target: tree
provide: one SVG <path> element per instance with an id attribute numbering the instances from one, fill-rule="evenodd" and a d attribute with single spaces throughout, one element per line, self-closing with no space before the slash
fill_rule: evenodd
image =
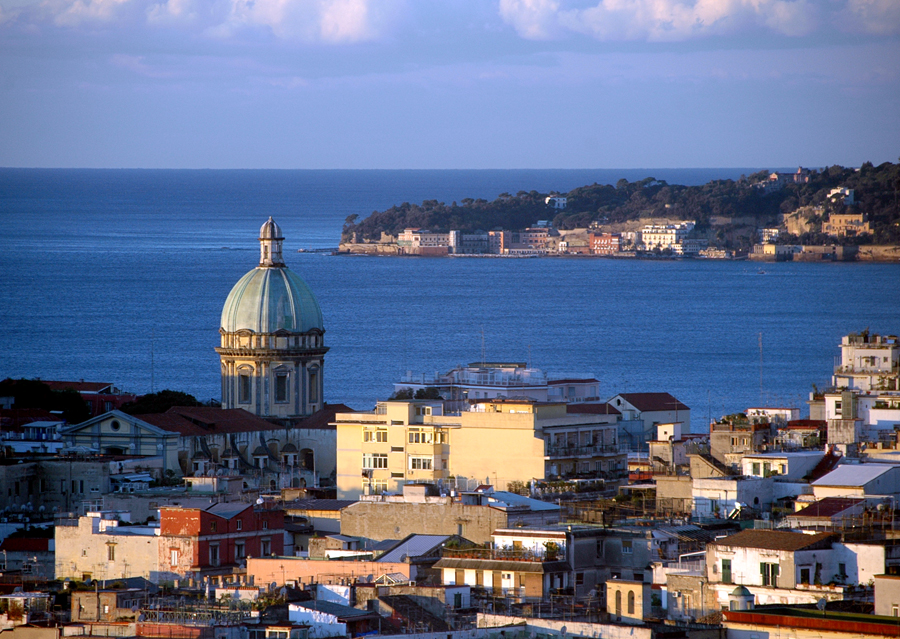
<path id="1" fill-rule="evenodd" d="M 142 396 L 135 401 L 124 404 L 120 409 L 124 412 L 131 415 L 162 413 L 175 406 L 201 406 L 202 404 L 191 395 L 179 391 L 167 390 Z"/>
<path id="2" fill-rule="evenodd" d="M 40 409 L 52 412 L 59 412 L 68 424 L 79 424 L 90 417 L 90 411 L 87 404 L 78 392 L 71 388 L 58 391 L 54 391 L 46 384 L 38 380 L 28 380 L 24 379 L 14 380 L 8 378 L 0 383 L 0 396 L 12 396 L 14 400 L 14 407 L 22 409 Z"/>

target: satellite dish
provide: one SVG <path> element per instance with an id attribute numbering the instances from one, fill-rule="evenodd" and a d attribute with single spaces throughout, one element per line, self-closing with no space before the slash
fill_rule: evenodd
<path id="1" fill-rule="evenodd" d="M 408 559 L 408 555 L 404 553 L 400 556 L 399 560 L 401 563 L 406 561 Z"/>
<path id="2" fill-rule="evenodd" d="M 567 626 L 562 626 L 560 630 L 561 634 L 564 636 L 566 635 L 567 631 Z"/>
<path id="3" fill-rule="evenodd" d="M 816 606 L 820 611 L 824 611 L 826 607 L 827 603 L 827 600 L 825 598 L 821 598 L 817 601 Z"/>
<path id="4" fill-rule="evenodd" d="M 260 497 L 256 500 L 256 504 L 258 505 L 262 505 L 264 503 L 264 499 L 261 497 Z"/>

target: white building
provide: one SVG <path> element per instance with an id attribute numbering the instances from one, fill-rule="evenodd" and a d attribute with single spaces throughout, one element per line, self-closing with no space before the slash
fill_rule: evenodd
<path id="1" fill-rule="evenodd" d="M 752 407 L 745 410 L 745 413 L 751 423 L 767 423 L 775 425 L 782 425 L 800 418 L 800 412 L 798 408 L 778 407 Z"/>
<path id="2" fill-rule="evenodd" d="M 701 518 L 726 518 L 733 512 L 748 507 L 761 512 L 770 512 L 774 496 L 774 479 L 770 477 L 739 477 L 714 477 L 693 479 L 692 486 L 693 516 Z"/>
<path id="3" fill-rule="evenodd" d="M 746 454 L 741 461 L 742 472 L 744 476 L 763 477 L 776 476 L 780 479 L 788 481 L 800 481 L 814 469 L 824 457 L 824 451 L 804 451 L 803 452 Z"/>
<path id="4" fill-rule="evenodd" d="M 541 402 L 599 403 L 599 381 L 593 377 L 570 377 L 553 379 L 540 369 L 530 367 L 524 362 L 475 362 L 465 366 L 461 365 L 443 374 L 436 371 L 433 375 L 425 374 L 413 374 L 411 370 L 394 385 L 395 393 L 409 388 L 414 393 L 420 391 L 432 391 L 444 398 L 444 412 L 449 413 L 468 410 L 469 400 L 521 397 L 528 397 Z"/>
<path id="5" fill-rule="evenodd" d="M 831 383 L 835 388 L 864 391 L 875 390 L 900 390 L 900 341 L 897 336 L 882 336 L 864 331 L 859 334 L 851 334 L 843 337 L 841 343 L 841 362 L 835 368 Z"/>
<path id="6" fill-rule="evenodd" d="M 838 536 L 831 533 L 810 533 L 749 529 L 719 540 L 707 546 L 707 571 L 711 588 L 715 591 L 718 604 L 725 609 L 729 606 L 729 596 L 737 583 L 743 585 L 754 595 L 756 604 L 815 604 L 822 598 L 829 600 L 845 599 L 846 585 L 865 584 L 876 574 L 884 573 L 886 563 L 885 546 L 876 544 L 841 544 Z"/>
<path id="7" fill-rule="evenodd" d="M 563 196 L 549 196 L 545 198 L 545 203 L 551 206 L 555 209 L 565 209 L 567 205 L 567 198 Z"/>
<path id="8" fill-rule="evenodd" d="M 888 438 L 892 436 L 896 427 L 900 425 L 900 391 L 845 391 L 824 393 L 825 418 L 830 424 L 834 420 L 859 420 L 860 437 L 872 441 L 878 441 L 881 433 L 885 433 Z"/>
<path id="9" fill-rule="evenodd" d="M 818 500 L 828 497 L 861 497 L 882 496 L 893 497 L 896 501 L 900 496 L 900 466 L 878 463 L 866 463 L 862 464 L 844 464 L 812 483 L 813 493 Z"/>
<path id="10" fill-rule="evenodd" d="M 650 250 L 657 248 L 663 250 L 668 249 L 672 249 L 673 245 L 682 243 L 683 241 L 694 228 L 694 222 L 680 222 L 676 224 L 658 225 L 650 225 L 644 226 L 641 230 L 641 240 L 646 250 Z"/>

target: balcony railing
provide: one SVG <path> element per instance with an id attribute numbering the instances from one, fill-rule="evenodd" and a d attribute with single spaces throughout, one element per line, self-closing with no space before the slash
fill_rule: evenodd
<path id="1" fill-rule="evenodd" d="M 550 445 L 547 450 L 547 456 L 554 457 L 583 456 L 588 456 L 606 454 L 616 454 L 620 452 L 617 445 L 595 445 L 573 446 L 564 446 Z"/>
<path id="2" fill-rule="evenodd" d="M 538 552 L 526 549 L 504 549 L 482 548 L 456 549 L 444 548 L 441 555 L 446 558 L 496 560 L 532 562 L 559 561 L 565 561 L 565 552 L 561 550 L 555 553 L 543 551 Z"/>

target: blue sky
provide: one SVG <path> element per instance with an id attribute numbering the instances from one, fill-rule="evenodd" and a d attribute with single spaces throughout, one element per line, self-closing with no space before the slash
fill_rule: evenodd
<path id="1" fill-rule="evenodd" d="M 900 0 L 0 0 L 0 166 L 47 167 L 287 168 L 602 168 L 854 166 L 864 161 L 896 161 L 900 155 Z"/>

